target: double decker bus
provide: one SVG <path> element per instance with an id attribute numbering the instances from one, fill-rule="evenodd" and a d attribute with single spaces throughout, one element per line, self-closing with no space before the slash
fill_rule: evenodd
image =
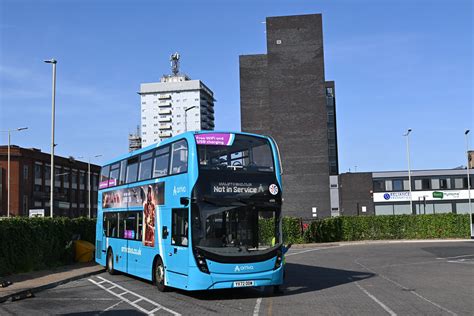
<path id="1" fill-rule="evenodd" d="M 199 290 L 262 286 L 273 286 L 275 291 L 279 291 L 278 286 L 282 284 L 284 271 L 281 220 L 282 191 L 281 186 L 281 168 L 277 146 L 273 139 L 255 134 L 214 132 L 187 132 L 115 159 L 102 167 L 99 188 L 95 260 L 112 274 L 119 271 L 154 282 L 161 292 L 170 287 L 186 290 Z"/>

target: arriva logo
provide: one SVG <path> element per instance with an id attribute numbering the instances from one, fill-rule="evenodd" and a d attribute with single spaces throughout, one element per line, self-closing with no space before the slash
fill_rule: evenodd
<path id="1" fill-rule="evenodd" d="M 238 266 L 235 266 L 234 272 L 238 272 L 245 271 L 253 270 L 255 268 L 252 266 L 246 265 L 240 266 L 236 265 Z"/>
<path id="2" fill-rule="evenodd" d="M 173 191 L 173 195 L 175 196 L 181 193 L 186 193 L 186 187 L 184 186 L 174 186 Z"/>

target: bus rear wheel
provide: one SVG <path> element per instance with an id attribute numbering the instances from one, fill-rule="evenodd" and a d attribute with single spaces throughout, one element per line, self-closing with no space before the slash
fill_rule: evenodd
<path id="1" fill-rule="evenodd" d="M 160 292 L 164 292 L 168 290 L 168 288 L 165 284 L 165 274 L 164 265 L 162 260 L 161 257 L 158 257 L 155 263 L 154 272 L 155 279 L 155 283 L 157 287 Z"/>
<path id="2" fill-rule="evenodd" d="M 115 272 L 114 267 L 113 252 L 111 249 L 108 251 L 107 258 L 107 271 L 112 275 L 116 274 L 116 270 Z"/>

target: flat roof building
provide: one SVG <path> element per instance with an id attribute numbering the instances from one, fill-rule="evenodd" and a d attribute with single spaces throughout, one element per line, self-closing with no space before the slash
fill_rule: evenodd
<path id="1" fill-rule="evenodd" d="M 412 208 L 410 208 L 410 199 L 408 171 L 369 172 L 357 173 L 344 173 L 340 175 L 340 195 L 341 215 L 390 215 L 413 214 L 453 213 L 464 214 L 469 213 L 468 198 L 467 169 L 440 169 L 436 170 L 411 170 Z M 470 169 L 470 181 L 472 186 L 474 171 Z"/>
<path id="2" fill-rule="evenodd" d="M 173 64 L 173 74 L 162 76 L 160 82 L 150 83 L 143 83 L 140 85 L 141 107 L 141 146 L 145 147 L 152 144 L 187 131 L 214 130 L 214 96 L 212 91 L 200 80 L 192 80 L 186 75 L 178 73 L 178 68 L 179 54 L 175 54 L 171 56 Z"/>
<path id="3" fill-rule="evenodd" d="M 29 216 L 29 210 L 36 209 L 44 210 L 44 216 L 50 216 L 50 193 L 51 187 L 50 170 L 50 154 L 42 152 L 38 149 L 24 148 L 12 145 L 10 149 L 10 216 Z M 55 155 L 55 179 L 53 188 L 54 192 L 54 216 L 64 216 L 71 217 L 88 216 L 88 163 Z M 7 216 L 8 208 L 7 204 L 8 196 L 8 181 L 7 177 L 8 167 L 7 146 L 0 146 L 0 216 Z M 95 217 L 97 210 L 98 177 L 100 172 L 100 166 L 91 164 L 91 214 Z"/>
<path id="4" fill-rule="evenodd" d="M 241 127 L 242 131 L 262 134 L 272 136 L 279 145 L 284 172 L 283 176 L 284 198 L 283 210 L 285 215 L 306 218 L 334 216 L 339 215 L 338 178 L 338 163 L 335 100 L 335 82 L 325 80 L 322 21 L 321 14 L 292 16 L 266 18 L 267 54 L 240 55 Z"/>

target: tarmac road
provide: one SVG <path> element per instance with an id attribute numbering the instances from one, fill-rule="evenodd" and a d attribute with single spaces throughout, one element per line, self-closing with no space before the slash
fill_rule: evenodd
<path id="1" fill-rule="evenodd" d="M 104 273 L 74 281 L 36 294 L 34 298 L 0 304 L 0 315 L 39 315 L 43 314 L 88 315 L 111 314 L 135 315 L 151 313 L 158 315 L 205 315 L 209 314 L 244 315 L 445 315 L 474 315 L 474 241 L 439 242 L 420 242 L 351 244 L 329 247 L 292 248 L 287 255 L 287 279 L 283 294 L 274 296 L 270 289 L 250 288 L 230 290 L 190 292 L 176 291 L 161 293 L 149 282 L 123 274 L 113 276 Z"/>

